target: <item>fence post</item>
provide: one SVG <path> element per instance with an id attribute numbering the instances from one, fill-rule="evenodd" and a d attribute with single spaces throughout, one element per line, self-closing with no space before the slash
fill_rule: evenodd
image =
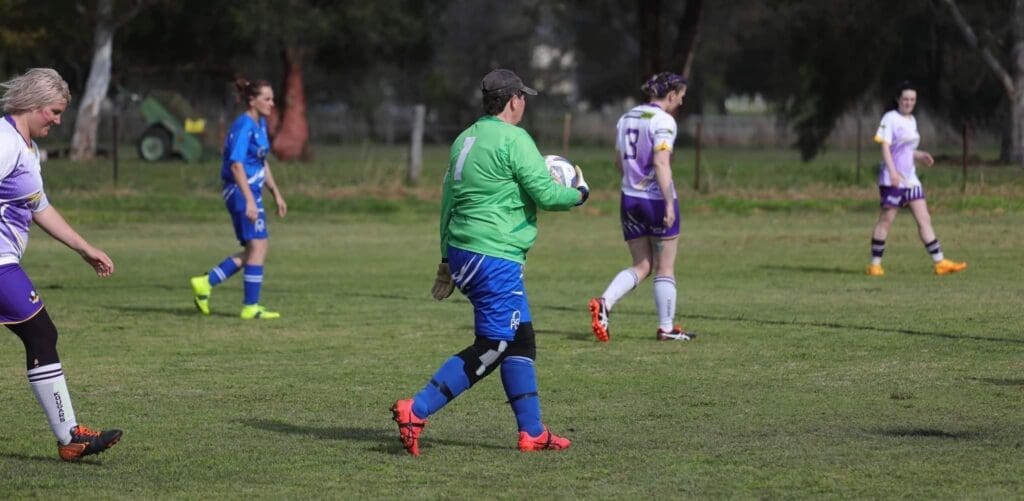
<path id="1" fill-rule="evenodd" d="M 968 171 L 968 125 L 966 121 L 962 125 L 962 169 L 961 192 L 962 194 L 966 192 L 966 188 Z"/>
<path id="2" fill-rule="evenodd" d="M 857 131 L 856 134 L 856 166 L 855 183 L 858 187 L 861 182 L 861 168 L 862 164 L 861 162 L 862 138 L 862 123 L 863 119 L 862 114 L 858 111 L 856 122 Z"/>
<path id="3" fill-rule="evenodd" d="M 111 150 L 113 183 L 115 188 L 117 187 L 119 174 L 119 159 L 118 155 L 119 135 L 119 125 L 118 120 L 119 114 L 116 108 L 112 114 L 112 140 Z"/>
<path id="4" fill-rule="evenodd" d="M 422 147 L 425 117 L 425 105 L 419 104 L 414 107 L 414 113 L 412 130 L 410 144 L 410 154 L 407 177 L 409 184 L 416 185 L 419 181 L 422 169 Z"/>
<path id="5" fill-rule="evenodd" d="M 571 112 L 566 112 L 564 116 L 563 124 L 562 139 L 562 156 L 568 158 L 570 140 L 571 132 L 571 128 L 572 116 Z"/>
<path id="6" fill-rule="evenodd" d="M 699 191 L 700 187 L 701 159 L 702 128 L 702 119 L 698 117 L 696 125 L 695 142 L 695 165 L 693 187 L 694 191 Z"/>

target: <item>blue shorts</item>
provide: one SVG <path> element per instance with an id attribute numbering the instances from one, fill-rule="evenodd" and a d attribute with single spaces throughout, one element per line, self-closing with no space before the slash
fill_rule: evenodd
<path id="1" fill-rule="evenodd" d="M 513 340 L 520 323 L 532 321 L 523 280 L 523 265 L 513 261 L 480 254 L 449 246 L 448 254 L 449 266 L 455 284 L 474 306 L 475 335 L 494 340 Z"/>
<path id="2" fill-rule="evenodd" d="M 925 199 L 923 188 L 920 186 L 905 188 L 886 186 L 879 186 L 880 202 L 881 207 L 886 208 L 897 208 L 906 207 L 910 201 L 921 199 Z"/>
<path id="3" fill-rule="evenodd" d="M 674 208 L 677 215 L 671 228 L 664 228 L 665 206 L 664 200 L 656 200 L 630 196 L 623 193 L 621 197 L 620 208 L 620 217 L 624 239 L 627 241 L 642 237 L 671 238 L 679 235 L 680 227 L 680 216 L 678 199 L 674 199 Z"/>
<path id="4" fill-rule="evenodd" d="M 229 213 L 231 218 L 236 237 L 240 244 L 244 246 L 248 242 L 255 239 L 267 239 L 269 235 L 267 229 L 265 211 L 261 201 L 257 203 L 258 215 L 256 221 L 250 221 L 245 215 L 244 209 L 240 212 L 229 209 Z"/>
<path id="5" fill-rule="evenodd" d="M 22 322 L 31 318 L 35 315 L 44 307 L 44 303 L 36 292 L 32 283 L 19 264 L 0 265 L 0 324 L 14 324 Z"/>

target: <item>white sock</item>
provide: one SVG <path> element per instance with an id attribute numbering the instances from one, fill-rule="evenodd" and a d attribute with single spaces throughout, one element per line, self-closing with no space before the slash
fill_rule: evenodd
<path id="1" fill-rule="evenodd" d="M 77 425 L 74 412 L 60 362 L 35 368 L 29 370 L 27 374 L 30 385 L 39 403 L 46 415 L 53 432 L 61 444 L 65 445 L 71 441 L 70 430 Z"/>
<path id="2" fill-rule="evenodd" d="M 607 309 L 610 310 L 616 302 L 638 285 L 639 279 L 632 269 L 628 268 L 619 272 L 614 278 L 602 295 Z"/>
<path id="3" fill-rule="evenodd" d="M 677 295 L 676 284 L 674 278 L 670 276 L 656 276 L 654 280 L 654 299 L 659 321 L 659 327 L 662 331 L 667 332 L 671 331 L 674 327 L 673 323 L 674 319 Z"/>

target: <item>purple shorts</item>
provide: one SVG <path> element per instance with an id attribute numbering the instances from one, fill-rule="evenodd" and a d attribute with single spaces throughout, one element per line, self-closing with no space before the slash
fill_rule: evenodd
<path id="1" fill-rule="evenodd" d="M 881 207 L 886 208 L 900 208 L 905 207 L 913 200 L 925 199 L 923 188 L 920 186 L 905 188 L 886 186 L 879 186 L 880 202 Z"/>
<path id="2" fill-rule="evenodd" d="M 32 283 L 19 264 L 0 265 L 0 324 L 14 324 L 22 322 L 31 318 L 42 309 L 44 305 L 42 300 L 36 292 Z"/>
<path id="3" fill-rule="evenodd" d="M 663 222 L 665 214 L 665 204 L 663 200 L 655 200 L 629 196 L 623 193 L 621 196 L 620 215 L 624 239 L 627 241 L 643 237 L 670 238 L 678 236 L 680 228 L 680 217 L 678 199 L 674 200 L 676 218 L 671 228 L 665 228 Z"/>

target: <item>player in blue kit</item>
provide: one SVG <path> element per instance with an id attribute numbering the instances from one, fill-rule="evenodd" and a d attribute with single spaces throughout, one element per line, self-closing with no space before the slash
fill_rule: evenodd
<path id="1" fill-rule="evenodd" d="M 117 443 L 122 435 L 122 430 L 95 431 L 77 422 L 61 362 L 56 349 L 58 332 L 42 300 L 20 263 L 28 244 L 30 226 L 33 222 L 50 235 L 76 252 L 102 277 L 109 277 L 114 271 L 114 263 L 103 251 L 91 245 L 75 231 L 49 202 L 43 187 L 39 148 L 31 138 L 47 136 L 51 127 L 60 124 L 62 114 L 71 100 L 68 85 L 55 70 L 45 68 L 35 68 L 1 85 L 5 90 L 1 100 L 4 114 L 0 122 L 0 321 L 22 341 L 25 348 L 28 381 L 58 441 L 58 454 L 64 461 L 76 461 L 87 455 L 100 453 Z"/>
<path id="2" fill-rule="evenodd" d="M 231 218 L 236 237 L 245 250 L 228 257 L 204 275 L 191 278 L 195 305 L 202 314 L 209 315 L 209 299 L 212 289 L 242 269 L 244 264 L 244 299 L 240 316 L 244 319 L 271 319 L 280 317 L 280 313 L 267 310 L 259 303 L 265 260 L 268 249 L 268 234 L 262 192 L 264 185 L 273 194 L 278 216 L 284 218 L 287 212 L 287 205 L 276 184 L 266 158 L 270 150 L 266 121 L 274 106 L 274 94 L 270 84 L 262 80 L 251 82 L 240 79 L 236 84 L 240 99 L 247 104 L 247 110 L 235 120 L 225 140 L 221 174 L 224 185 L 222 195 Z"/>

